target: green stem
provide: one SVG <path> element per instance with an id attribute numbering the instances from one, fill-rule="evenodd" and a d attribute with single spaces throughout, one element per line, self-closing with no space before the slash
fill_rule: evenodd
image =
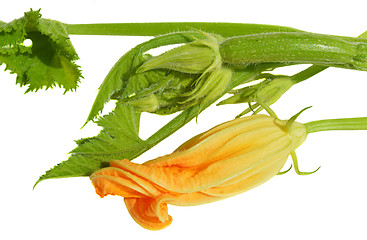
<path id="1" fill-rule="evenodd" d="M 131 36 L 155 36 L 180 31 L 188 31 L 194 29 L 199 29 L 211 33 L 219 34 L 225 37 L 229 37 L 241 35 L 254 34 L 268 32 L 300 32 L 301 30 L 288 27 L 272 25 L 256 24 L 232 23 L 202 22 L 156 22 L 152 23 L 112 23 L 90 24 L 64 24 L 65 27 L 68 33 L 72 35 L 108 35 Z"/>
<path id="2" fill-rule="evenodd" d="M 360 118 L 352 118 L 334 119 L 330 119 L 314 121 L 304 124 L 306 128 L 308 133 L 318 132 L 322 131 L 339 130 L 367 130 L 367 117 L 362 117 Z"/>
<path id="3" fill-rule="evenodd" d="M 232 37 L 244 35 L 277 32 L 304 32 L 304 31 L 290 27 L 274 25 L 264 24 L 234 23 L 218 22 L 151 22 L 146 23 L 105 23 L 83 24 L 70 24 L 62 23 L 69 35 L 106 35 L 129 36 L 154 36 L 177 32 L 189 31 L 195 29 L 205 31 L 209 33 L 219 34 L 224 37 Z M 353 37 L 339 36 L 334 36 L 350 42 L 356 43 L 367 43 L 366 35 L 361 34 L 359 39 Z"/>

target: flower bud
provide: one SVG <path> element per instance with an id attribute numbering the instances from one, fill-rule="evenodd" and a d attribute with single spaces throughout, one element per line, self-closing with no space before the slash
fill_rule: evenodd
<path id="1" fill-rule="evenodd" d="M 290 87 L 294 85 L 294 83 L 290 77 L 286 76 L 280 76 L 282 77 L 277 77 L 269 79 L 264 80 L 264 81 L 258 84 L 246 87 L 238 90 L 232 91 L 234 95 L 231 97 L 222 101 L 218 105 L 252 102 L 257 102 L 257 99 L 260 99 L 261 101 L 269 106 L 276 102 L 284 93 L 290 89 Z"/>
<path id="2" fill-rule="evenodd" d="M 126 205 L 134 220 L 144 228 L 156 230 L 166 227 L 171 223 L 172 219 L 168 214 L 167 204 L 182 206 L 190 206 L 213 202 L 236 195 L 258 186 L 278 174 L 290 154 L 305 140 L 307 135 L 306 128 L 301 124 L 293 121 L 281 121 L 276 118 L 264 115 L 255 115 L 247 117 L 240 118 L 224 123 L 194 137 L 182 145 L 172 153 L 141 164 L 133 163 L 126 159 L 110 161 L 111 167 L 104 168 L 96 172 L 90 177 L 98 195 L 102 197 L 110 194 L 124 197 Z"/>
<path id="3" fill-rule="evenodd" d="M 224 67 L 220 67 L 209 73 L 203 79 L 199 79 L 198 82 L 193 91 L 189 92 L 187 95 L 190 97 L 184 102 L 195 100 L 195 104 L 204 105 L 217 97 L 223 93 L 226 89 L 231 79 L 232 75 L 232 71 L 228 68 Z"/>
<path id="4" fill-rule="evenodd" d="M 139 94 L 125 99 L 126 103 L 132 106 L 138 111 L 144 111 L 162 115 L 171 114 L 186 109 L 195 105 L 199 105 L 202 106 L 221 95 L 226 89 L 231 79 L 232 72 L 229 68 L 223 67 L 219 67 L 199 77 L 194 75 L 174 72 L 168 75 L 164 81 L 167 81 L 158 88 L 151 88 L 155 91 L 145 91 L 143 95 Z"/>
<path id="5" fill-rule="evenodd" d="M 149 70 L 163 68 L 185 73 L 196 74 L 203 73 L 220 65 L 221 61 L 218 42 L 216 38 L 210 34 L 204 33 L 207 38 L 203 40 L 199 40 L 174 48 L 158 56 L 152 58 L 145 62 L 137 71 L 138 73 L 147 71 Z"/>

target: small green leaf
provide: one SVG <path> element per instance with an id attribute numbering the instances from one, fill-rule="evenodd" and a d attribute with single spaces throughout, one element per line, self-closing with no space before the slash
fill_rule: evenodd
<path id="1" fill-rule="evenodd" d="M 26 12 L 22 18 L 13 21 L 9 23 L 4 23 L 0 24 L 0 64 L 5 64 L 7 70 L 17 74 L 17 83 L 21 86 L 28 86 L 27 92 L 32 91 L 36 91 L 43 88 L 51 88 L 57 85 L 64 88 L 65 92 L 71 90 L 76 89 L 80 78 L 82 78 L 79 66 L 74 63 L 78 58 L 77 54 L 62 23 L 54 20 L 42 19 L 40 11 L 32 11 Z M 23 43 L 27 40 L 31 40 L 31 45 L 27 46 Z"/>
<path id="2" fill-rule="evenodd" d="M 136 55 L 135 51 L 131 50 L 125 54 L 117 61 L 103 81 L 99 88 L 99 90 L 96 98 L 90 111 L 89 115 L 85 124 L 94 119 L 95 119 L 102 110 L 105 104 L 111 99 L 113 94 L 124 89 L 127 83 L 123 80 L 130 75 L 131 69 L 134 61 L 133 61 Z"/>
<path id="3" fill-rule="evenodd" d="M 132 108 L 121 103 L 117 103 L 116 108 L 109 114 L 98 119 L 97 124 L 103 128 L 97 136 L 83 139 L 76 141 L 78 145 L 75 149 L 71 151 L 71 155 L 68 160 L 60 163 L 40 177 L 36 184 L 45 179 L 60 178 L 84 176 L 88 176 L 95 171 L 103 167 L 107 166 L 109 161 L 113 159 L 130 159 L 136 156 L 136 152 L 143 152 L 148 148 L 144 141 L 138 136 L 140 117 L 140 113 L 135 112 Z"/>

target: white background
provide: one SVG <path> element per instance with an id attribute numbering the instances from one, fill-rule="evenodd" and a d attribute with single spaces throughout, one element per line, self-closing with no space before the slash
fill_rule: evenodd
<path id="1" fill-rule="evenodd" d="M 82 68 L 84 77 L 77 91 L 64 94 L 60 89 L 24 94 L 26 89 L 15 85 L 15 76 L 3 71 L 4 66 L 0 66 L 0 210 L 0 239 L 217 239 L 326 239 L 366 239 L 367 208 L 366 204 L 367 132 L 326 132 L 309 135 L 307 141 L 297 150 L 301 171 L 311 171 L 321 165 L 319 172 L 309 176 L 298 176 L 292 171 L 282 176 L 277 176 L 263 185 L 246 193 L 223 201 L 195 207 L 181 207 L 169 206 L 169 213 L 173 218 L 172 225 L 161 231 L 148 231 L 136 224 L 129 215 L 121 197 L 106 197 L 102 199 L 97 196 L 88 178 L 77 178 L 42 181 L 33 191 L 33 185 L 41 174 L 56 164 L 69 158 L 67 153 L 76 146 L 73 140 L 97 134 L 99 129 L 91 123 L 81 129 L 103 79 L 116 60 L 125 52 L 148 37 L 108 37 L 70 36 L 81 59 L 77 62 Z M 213 21 L 272 24 L 289 26 L 309 31 L 337 35 L 356 36 L 367 30 L 365 1 L 280 1 L 191 1 L 110 1 L 106 0 L 72 1 L 13 1 L 3 1 L 0 10 L 0 20 L 7 22 L 22 16 L 25 10 L 42 8 L 43 17 L 56 19 L 66 23 L 181 21 Z M 329 118 L 367 116 L 367 73 L 334 68 L 328 69 L 309 80 L 294 87 L 273 106 L 274 111 L 285 120 L 306 106 L 314 106 L 301 115 L 300 122 Z M 199 116 L 198 123 L 194 121 L 136 161 L 144 161 L 170 152 L 190 137 L 219 123 L 231 119 L 247 106 L 233 106 L 211 107 Z M 170 118 L 143 115 L 141 131 L 144 138 Z"/>

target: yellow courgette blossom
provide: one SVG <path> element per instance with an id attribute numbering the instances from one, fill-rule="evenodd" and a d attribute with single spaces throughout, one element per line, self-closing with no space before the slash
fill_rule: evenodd
<path id="1" fill-rule="evenodd" d="M 244 192 L 265 182 L 277 174 L 282 168 L 290 154 L 306 139 L 307 134 L 305 126 L 297 122 L 286 125 L 287 121 L 281 121 L 276 118 L 265 115 L 255 115 L 247 117 L 240 118 L 221 124 L 205 132 L 194 137 L 182 145 L 172 153 L 141 164 L 133 163 L 126 159 L 110 161 L 111 167 L 104 168 L 94 173 L 91 178 L 97 194 L 103 197 L 107 195 L 118 195 L 124 197 L 125 203 L 133 219 L 144 228 L 152 230 L 157 230 L 167 227 L 172 221 L 172 217 L 168 215 L 167 204 L 182 206 L 192 206 L 212 202 L 230 197 Z"/>

